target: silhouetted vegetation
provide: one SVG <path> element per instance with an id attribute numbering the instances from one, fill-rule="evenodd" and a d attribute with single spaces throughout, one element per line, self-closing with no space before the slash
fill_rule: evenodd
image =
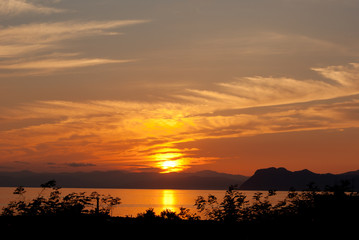
<path id="1" fill-rule="evenodd" d="M 15 195 L 19 195 L 19 200 L 10 202 L 7 207 L 3 207 L 2 216 L 68 216 L 91 215 L 109 215 L 112 208 L 115 206 L 120 204 L 120 198 L 109 196 L 101 195 L 96 192 L 93 192 L 87 196 L 85 192 L 77 193 L 71 193 L 63 197 L 61 196 L 60 187 L 56 186 L 56 180 L 52 180 L 44 184 L 40 184 L 42 189 L 39 193 L 37 197 L 29 201 L 25 201 L 25 196 L 26 190 L 22 187 L 17 187 L 14 192 Z"/>
<path id="2" fill-rule="evenodd" d="M 137 214 L 137 219 L 149 222 L 164 221 L 162 220 L 169 221 L 180 221 L 185 220 L 196 221 L 200 220 L 200 216 L 199 216 L 195 213 L 191 213 L 189 209 L 182 207 L 179 210 L 181 211 L 178 213 L 169 209 L 162 210 L 158 216 L 157 216 L 153 208 L 148 208 L 145 212 Z"/>
<path id="3" fill-rule="evenodd" d="M 17 224 L 21 221 L 28 226 L 28 217 L 51 217 L 57 219 L 71 219 L 60 223 L 69 222 L 74 225 L 75 217 L 87 217 L 80 221 L 76 221 L 88 226 L 116 227 L 138 224 L 161 223 L 202 226 L 230 226 L 234 225 L 243 232 L 257 231 L 255 229 L 265 229 L 270 232 L 276 229 L 288 229 L 295 228 L 294 232 L 306 229 L 310 231 L 326 228 L 332 231 L 320 232 L 329 234 L 340 225 L 345 225 L 347 229 L 354 227 L 358 224 L 359 208 L 359 193 L 350 191 L 349 182 L 343 182 L 339 185 L 332 186 L 321 190 L 313 184 L 309 184 L 306 190 L 298 192 L 291 188 L 285 199 L 275 203 L 271 198 L 276 195 L 276 191 L 272 190 L 266 193 L 260 192 L 255 193 L 251 200 L 234 186 L 230 186 L 221 200 L 211 194 L 206 197 L 199 196 L 194 203 L 199 213 L 190 212 L 190 209 L 182 208 L 177 212 L 168 209 L 164 210 L 157 215 L 152 207 L 134 217 L 110 217 L 111 208 L 120 204 L 120 199 L 109 196 L 101 195 L 95 192 L 88 195 L 84 193 L 72 193 L 62 197 L 60 189 L 53 180 L 41 185 L 42 189 L 37 197 L 29 201 L 25 201 L 26 190 L 22 187 L 15 188 L 14 194 L 18 195 L 20 199 L 11 202 L 3 209 L 1 219 L 7 223 Z M 50 222 L 45 218 L 42 223 Z M 248 239 L 257 239 L 250 236 Z"/>
<path id="4" fill-rule="evenodd" d="M 294 189 L 289 191 L 287 197 L 274 205 L 269 199 L 277 193 L 273 190 L 269 190 L 266 196 L 260 192 L 254 194 L 252 203 L 248 200 L 246 195 L 238 191 L 232 186 L 227 190 L 223 199 L 220 203 L 215 196 L 209 195 L 206 200 L 202 195 L 197 198 L 195 205 L 200 212 L 204 213 L 207 218 L 214 221 L 223 222 L 251 223 L 280 222 L 295 221 L 296 223 L 311 224 L 329 224 L 356 221 L 359 215 L 359 194 L 355 192 L 351 192 L 349 188 L 349 182 L 342 182 L 342 184 L 331 187 L 327 187 L 322 191 L 313 184 L 308 185 L 308 189 L 297 193 Z"/>

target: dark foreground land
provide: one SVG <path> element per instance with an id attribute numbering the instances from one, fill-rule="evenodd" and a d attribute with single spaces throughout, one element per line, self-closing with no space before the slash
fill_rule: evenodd
<path id="1" fill-rule="evenodd" d="M 334 222 L 308 223 L 301 222 L 296 219 L 281 221 L 274 221 L 250 223 L 250 222 L 227 223 L 215 221 L 201 220 L 187 220 L 175 221 L 171 220 L 151 221 L 146 221 L 135 218 L 111 217 L 94 217 L 89 216 L 73 217 L 27 216 L 5 217 L 0 217 L 1 232 L 4 234 L 21 238 L 26 237 L 47 237 L 45 238 L 64 237 L 74 239 L 81 235 L 81 240 L 93 236 L 102 236 L 101 240 L 108 236 L 115 234 L 116 238 L 136 239 L 154 237 L 173 238 L 228 239 L 299 239 L 358 239 L 358 221 L 349 223 L 338 221 Z"/>
<path id="2" fill-rule="evenodd" d="M 260 193 L 254 194 L 254 200 L 250 205 L 245 195 L 232 186 L 228 189 L 223 199 L 219 200 L 213 195 L 199 196 L 194 204 L 197 208 L 197 214 L 182 207 L 179 212 L 164 210 L 158 216 L 153 209 L 149 209 L 135 217 L 110 217 L 111 207 L 121 203 L 119 198 L 104 196 L 94 193 L 87 195 L 83 193 L 73 193 L 63 197 L 54 180 L 42 185 L 44 191 L 49 188 L 51 192 L 44 197 L 41 191 L 36 199 L 29 201 L 22 197 L 26 192 L 25 188 L 18 187 L 13 194 L 19 194 L 20 200 L 11 202 L 2 211 L 0 218 L 0 229 L 2 233 L 16 238 L 22 236 L 26 237 L 53 238 L 61 236 L 72 239 L 80 238 L 85 240 L 89 236 L 101 236 L 101 240 L 110 233 L 112 237 L 127 238 L 157 237 L 164 238 L 213 238 L 225 239 L 229 237 L 239 239 L 358 239 L 359 221 L 359 194 L 350 190 L 350 186 L 344 182 L 339 186 L 328 187 L 321 191 L 313 185 L 309 185 L 307 190 L 299 192 L 292 190 L 288 192 L 287 198 L 276 204 L 271 204 L 270 197 L 275 195 L 275 191 L 269 191 L 267 195 Z"/>

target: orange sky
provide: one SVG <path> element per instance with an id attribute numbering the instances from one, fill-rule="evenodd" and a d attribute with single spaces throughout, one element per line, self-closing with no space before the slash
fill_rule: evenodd
<path id="1" fill-rule="evenodd" d="M 155 171 L 162 172 L 211 170 L 230 173 L 250 175 L 258 168 L 275 166 L 296 170 L 307 169 L 322 173 L 338 173 L 359 169 L 359 114 L 359 50 L 358 46 L 359 34 L 357 26 L 359 5 L 356 0 L 331 1 L 232 0 L 224 1 L 172 1 L 158 0 L 146 2 L 134 0 L 75 1 L 63 0 L 4 0 L 0 5 L 0 171 L 30 170 L 35 171 L 82 171 L 105 170 Z"/>

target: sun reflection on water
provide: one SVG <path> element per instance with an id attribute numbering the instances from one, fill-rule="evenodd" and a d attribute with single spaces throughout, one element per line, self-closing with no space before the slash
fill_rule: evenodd
<path id="1" fill-rule="evenodd" d="M 172 211 L 176 211 L 176 208 L 177 200 L 175 196 L 175 191 L 173 190 L 162 190 L 162 198 L 163 210 L 167 209 Z"/>

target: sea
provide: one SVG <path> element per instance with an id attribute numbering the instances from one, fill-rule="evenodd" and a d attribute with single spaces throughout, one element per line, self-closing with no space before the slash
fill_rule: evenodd
<path id="1" fill-rule="evenodd" d="M 194 205 L 198 196 L 202 196 L 206 198 L 209 194 L 216 196 L 219 202 L 221 202 L 225 194 L 226 190 L 196 190 L 174 189 L 117 189 L 95 188 L 60 188 L 61 197 L 71 193 L 80 193 L 84 192 L 87 194 L 94 192 L 105 195 L 109 195 L 113 197 L 117 197 L 121 198 L 121 204 L 112 208 L 110 214 L 115 217 L 117 216 L 122 217 L 136 217 L 138 213 L 143 213 L 150 208 L 153 208 L 156 214 L 160 214 L 160 212 L 167 209 L 178 213 L 181 207 L 187 208 L 193 213 L 199 213 Z M 24 201 L 29 201 L 37 197 L 43 188 L 25 188 L 26 193 L 22 196 L 12 194 L 16 188 L 12 187 L 0 187 L 0 214 L 2 211 L 3 207 L 7 206 L 10 201 L 26 199 Z M 275 195 L 270 197 L 269 200 L 274 204 L 282 200 L 286 197 L 288 192 L 284 191 L 278 191 Z M 266 191 L 239 191 L 247 196 L 247 200 L 252 201 L 255 193 L 261 192 L 264 196 L 268 195 Z M 46 191 L 41 193 L 44 196 L 50 193 L 51 189 L 46 189 Z"/>

